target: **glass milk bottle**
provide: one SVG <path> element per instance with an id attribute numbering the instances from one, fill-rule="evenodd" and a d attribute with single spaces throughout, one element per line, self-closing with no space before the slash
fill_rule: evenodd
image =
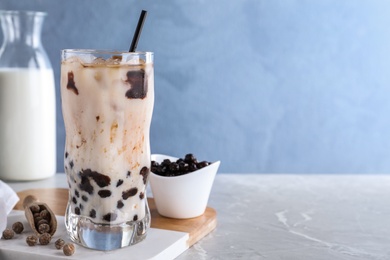
<path id="1" fill-rule="evenodd" d="M 42 179 L 54 175 L 56 171 L 56 126 L 55 85 L 52 67 L 45 51 L 41 43 L 41 29 L 46 13 L 29 11 L 0 11 L 0 19 L 3 35 L 3 42 L 0 52 L 0 180 L 22 181 Z"/>

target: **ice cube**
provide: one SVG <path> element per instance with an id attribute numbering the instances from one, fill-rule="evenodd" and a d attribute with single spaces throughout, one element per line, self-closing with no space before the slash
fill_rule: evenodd
<path id="1" fill-rule="evenodd" d="M 130 55 L 124 55 L 122 62 L 123 64 L 134 65 L 145 64 L 145 61 L 138 56 Z"/>
<path id="2" fill-rule="evenodd" d="M 71 56 L 67 58 L 66 61 L 68 63 L 79 63 L 81 62 L 79 57 L 75 56 Z"/>
<path id="3" fill-rule="evenodd" d="M 119 56 L 114 56 L 106 60 L 106 64 L 109 66 L 117 66 L 121 64 L 121 57 Z"/>
<path id="4" fill-rule="evenodd" d="M 101 65 L 105 64 L 106 61 L 104 61 L 106 60 L 100 57 L 98 57 L 96 58 L 92 61 L 93 66 L 94 65 Z"/>

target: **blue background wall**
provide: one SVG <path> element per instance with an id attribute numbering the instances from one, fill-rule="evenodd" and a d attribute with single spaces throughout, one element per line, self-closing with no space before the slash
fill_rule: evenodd
<path id="1" fill-rule="evenodd" d="M 66 48 L 128 49 L 140 11 L 145 8 L 149 13 L 138 49 L 155 51 L 155 78 L 156 100 L 151 132 L 151 152 L 181 156 L 191 151 L 201 159 L 222 160 L 220 172 L 307 173 L 375 173 L 390 172 L 390 1 L 338 0 L 248 0 L 234 1 L 216 0 L 212 1 L 196 0 L 181 1 L 77 0 L 0 0 L 0 9 L 24 9 L 45 11 L 49 13 L 44 25 L 42 40 L 51 59 L 57 81 L 58 170 L 63 171 L 62 157 L 65 137 L 59 99 L 59 74 L 60 50 Z"/>

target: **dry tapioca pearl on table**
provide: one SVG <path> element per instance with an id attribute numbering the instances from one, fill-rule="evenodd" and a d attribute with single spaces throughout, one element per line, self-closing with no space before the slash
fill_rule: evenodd
<path id="1" fill-rule="evenodd" d="M 68 243 L 64 245 L 63 248 L 63 252 L 66 256 L 70 256 L 74 254 L 75 250 L 75 248 L 74 244 L 70 243 Z"/>
<path id="2" fill-rule="evenodd" d="M 35 246 L 37 244 L 38 240 L 38 238 L 37 237 L 33 235 L 29 235 L 28 237 L 27 235 L 26 242 L 29 246 Z"/>
<path id="3" fill-rule="evenodd" d="M 51 235 L 48 233 L 44 233 L 40 235 L 39 238 L 39 243 L 42 245 L 48 245 L 50 243 L 51 239 Z"/>
<path id="4" fill-rule="evenodd" d="M 23 223 L 19 222 L 15 222 L 12 226 L 12 230 L 17 234 L 21 234 L 23 232 L 24 228 Z"/>
<path id="5" fill-rule="evenodd" d="M 2 238 L 8 240 L 13 238 L 14 236 L 14 231 L 11 229 L 8 228 L 4 230 L 2 234 Z"/>
<path id="6" fill-rule="evenodd" d="M 60 238 L 55 241 L 55 245 L 56 249 L 60 249 L 65 245 L 65 241 L 62 239 Z"/>

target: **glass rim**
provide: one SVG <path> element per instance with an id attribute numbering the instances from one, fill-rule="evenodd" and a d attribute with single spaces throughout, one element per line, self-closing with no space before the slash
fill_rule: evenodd
<path id="1" fill-rule="evenodd" d="M 115 50 L 103 49 L 62 49 L 61 52 L 64 53 L 70 53 L 79 54 L 77 53 L 84 54 L 101 54 L 116 55 L 120 55 L 124 54 L 127 55 L 131 54 L 136 55 L 153 55 L 153 52 L 147 51 L 138 51 L 134 52 L 124 51 Z"/>
<path id="2" fill-rule="evenodd" d="M 41 11 L 23 10 L 0 10 L 0 14 L 6 14 L 13 15 L 17 14 L 34 15 L 43 16 L 47 16 L 47 12 Z"/>

